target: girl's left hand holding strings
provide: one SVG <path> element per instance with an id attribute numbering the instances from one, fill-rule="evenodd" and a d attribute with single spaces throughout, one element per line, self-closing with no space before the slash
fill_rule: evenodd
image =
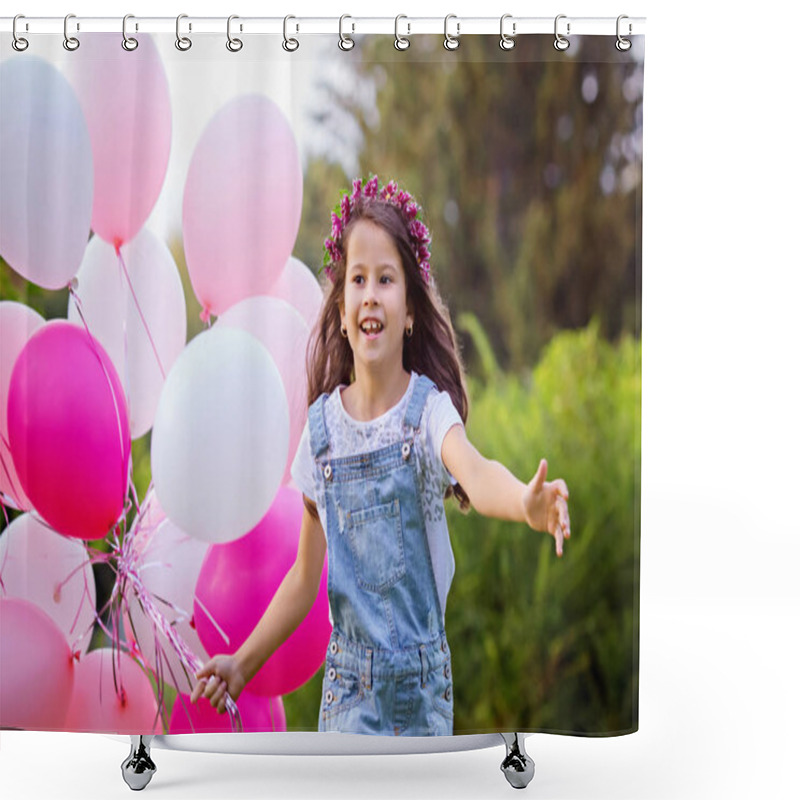
<path id="1" fill-rule="evenodd" d="M 535 475 L 523 492 L 523 506 L 526 521 L 531 528 L 548 533 L 554 537 L 557 556 L 562 557 L 564 540 L 570 538 L 570 522 L 567 504 L 569 493 L 565 482 L 562 478 L 551 482 L 545 482 L 547 471 L 547 461 L 543 458 Z"/>

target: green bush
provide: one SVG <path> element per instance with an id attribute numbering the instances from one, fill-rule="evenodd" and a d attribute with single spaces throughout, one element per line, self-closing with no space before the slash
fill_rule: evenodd
<path id="1" fill-rule="evenodd" d="M 579 331 L 559 333 L 550 343 L 532 374 L 520 376 L 500 373 L 485 343 L 475 341 L 482 358 L 482 374 L 469 380 L 471 404 L 468 437 L 484 455 L 502 462 L 522 480 L 530 481 L 542 456 L 548 459 L 548 479 L 563 477 L 569 486 L 572 536 L 560 561 L 555 555 L 553 538 L 522 526 L 447 509 L 457 572 L 448 602 L 447 629 L 453 652 L 456 730 L 513 729 L 565 730 L 594 733 L 632 730 L 637 725 L 638 635 L 638 578 L 641 343 L 629 338 L 613 345 L 602 339 L 595 324 Z M 474 319 L 464 318 L 459 324 L 481 339 Z"/>

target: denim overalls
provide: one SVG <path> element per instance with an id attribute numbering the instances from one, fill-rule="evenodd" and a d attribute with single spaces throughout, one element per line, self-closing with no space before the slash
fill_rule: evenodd
<path id="1" fill-rule="evenodd" d="M 419 468 L 415 442 L 428 393 L 435 388 L 429 378 L 417 376 L 398 441 L 371 452 L 327 460 L 328 439 L 323 410 L 327 394 L 320 397 L 308 410 L 311 449 L 324 484 L 327 525 L 328 569 L 328 593 L 334 626 L 326 657 L 319 725 L 319 731 L 418 736 L 453 734 L 453 707 L 450 656 L 425 527 L 418 483 Z"/>

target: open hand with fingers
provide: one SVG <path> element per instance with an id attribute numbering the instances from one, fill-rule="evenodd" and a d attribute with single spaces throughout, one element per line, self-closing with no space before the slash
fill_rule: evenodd
<path id="1" fill-rule="evenodd" d="M 563 544 L 565 539 L 569 539 L 571 534 L 570 523 L 567 503 L 569 495 L 567 486 L 563 478 L 547 483 L 547 461 L 543 458 L 535 475 L 523 492 L 523 503 L 525 519 L 531 528 L 548 533 L 554 537 L 556 546 L 556 553 L 560 558 L 563 554 Z"/>

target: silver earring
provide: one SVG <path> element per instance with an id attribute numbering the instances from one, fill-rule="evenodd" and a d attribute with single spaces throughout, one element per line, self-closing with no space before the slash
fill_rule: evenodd
<path id="1" fill-rule="evenodd" d="M 407 338 L 411 338 L 413 334 L 413 321 L 409 326 L 409 327 L 405 329 L 405 333 L 407 337 Z"/>
<path id="2" fill-rule="evenodd" d="M 343 338 L 346 339 L 348 338 L 346 327 L 342 324 L 340 328 L 340 333 Z"/>

